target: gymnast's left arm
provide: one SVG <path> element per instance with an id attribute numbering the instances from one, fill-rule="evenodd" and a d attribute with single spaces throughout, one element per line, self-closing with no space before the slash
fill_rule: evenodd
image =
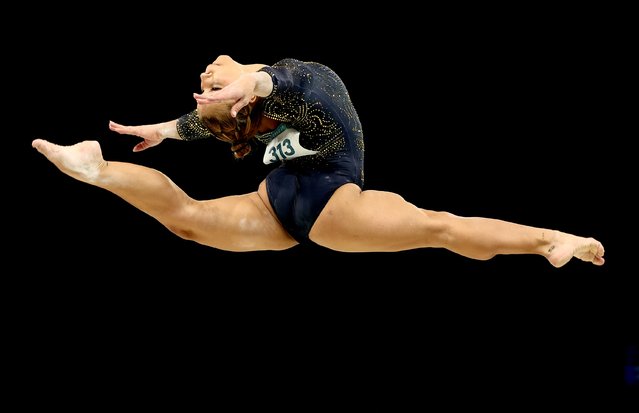
<path id="1" fill-rule="evenodd" d="M 165 139 L 169 138 L 176 139 L 181 139 L 179 135 L 177 125 L 180 119 L 171 120 L 171 121 L 154 124 L 131 126 L 122 125 L 112 121 L 109 122 L 109 128 L 113 131 L 122 134 L 137 136 L 144 140 L 135 145 L 132 152 L 138 152 L 160 144 Z"/>
<path id="2" fill-rule="evenodd" d="M 138 152 L 158 145 L 167 138 L 188 141 L 215 137 L 206 126 L 202 123 L 196 109 L 176 119 L 171 121 L 154 124 L 141 125 L 135 126 L 126 126 L 111 121 L 109 124 L 110 129 L 118 133 L 136 136 L 143 138 L 143 141 L 134 146 L 133 152 Z"/>

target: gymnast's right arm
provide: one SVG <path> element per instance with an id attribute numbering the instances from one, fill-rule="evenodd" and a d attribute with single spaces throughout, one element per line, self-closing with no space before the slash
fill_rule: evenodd
<path id="1" fill-rule="evenodd" d="M 171 121 L 154 124 L 131 126 L 122 125 L 111 121 L 108 126 L 113 132 L 141 137 L 144 140 L 134 146 L 133 152 L 138 152 L 160 144 L 163 140 L 168 138 L 188 141 L 206 138 L 210 138 L 215 136 L 201 123 L 196 109 L 176 119 Z"/>

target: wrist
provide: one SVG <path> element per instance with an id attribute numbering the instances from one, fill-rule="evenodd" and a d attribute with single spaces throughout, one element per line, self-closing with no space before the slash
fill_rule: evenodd
<path id="1" fill-rule="evenodd" d="M 250 74 L 255 81 L 254 91 L 254 95 L 261 97 L 266 97 L 270 95 L 273 89 L 273 83 L 270 75 L 263 71 L 258 71 Z"/>
<path id="2" fill-rule="evenodd" d="M 177 120 L 171 121 L 159 124 L 157 131 L 158 137 L 161 139 L 165 139 L 169 138 L 174 139 L 181 139 L 178 133 L 177 128 Z"/>
<path id="3" fill-rule="evenodd" d="M 200 120 L 196 110 L 194 110 L 184 115 L 175 121 L 175 126 L 177 139 L 188 141 L 213 137 L 215 137 L 206 126 Z"/>

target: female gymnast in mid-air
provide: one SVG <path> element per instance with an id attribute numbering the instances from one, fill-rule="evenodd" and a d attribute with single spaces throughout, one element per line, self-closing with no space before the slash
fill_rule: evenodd
<path id="1" fill-rule="evenodd" d="M 104 160 L 98 141 L 85 141 L 69 146 L 60 146 L 42 139 L 35 139 L 31 145 L 64 173 L 80 181 L 108 190 L 154 218 L 179 237 L 219 249 L 233 251 L 283 250 L 301 243 L 311 242 L 336 251 L 353 252 L 397 251 L 421 248 L 444 248 L 471 259 L 486 260 L 500 254 L 534 254 L 543 256 L 555 267 L 562 267 L 574 257 L 598 265 L 604 265 L 604 247 L 599 241 L 551 229 L 528 226 L 491 218 L 457 216 L 450 213 L 423 209 L 411 204 L 395 193 L 364 189 L 364 138 L 360 121 L 344 84 L 334 71 L 319 63 L 284 59 L 272 65 L 239 63 L 222 54 L 200 74 L 202 92 L 193 94 L 198 106 L 195 110 L 175 120 L 156 124 L 128 126 L 110 122 L 110 130 L 143 138 L 132 149 L 136 152 L 158 145 L 168 138 L 186 141 L 213 137 L 229 143 L 234 157 L 242 158 L 256 147 L 264 148 L 263 163 L 276 164 L 254 192 L 208 200 L 194 200 L 160 171 L 135 164 Z"/>

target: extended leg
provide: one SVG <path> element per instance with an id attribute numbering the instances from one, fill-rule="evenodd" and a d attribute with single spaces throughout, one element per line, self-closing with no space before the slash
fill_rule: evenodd
<path id="1" fill-rule="evenodd" d="M 279 250 L 292 247 L 297 244 L 283 229 L 266 205 L 267 199 L 257 192 L 204 201 L 195 200 L 191 198 L 165 175 L 154 169 L 129 163 L 104 161 L 98 141 L 86 141 L 70 146 L 60 146 L 41 139 L 37 139 L 31 144 L 59 169 L 66 174 L 80 181 L 108 190 L 154 218 L 180 237 L 221 249 L 236 251 L 269 250 Z M 265 192 L 262 186 L 258 192 Z"/>
<path id="2" fill-rule="evenodd" d="M 430 211 L 418 208 L 395 193 L 376 191 L 362 191 L 355 185 L 349 184 L 338 189 L 316 222 L 310 234 L 312 240 L 323 246 L 340 251 L 396 251 L 427 247 L 443 247 L 461 255 L 475 259 L 486 260 L 498 254 L 537 254 L 546 257 L 552 265 L 559 267 L 564 265 L 573 257 L 599 265 L 603 264 L 604 247 L 594 238 L 585 238 L 553 230 L 522 225 L 497 219 L 475 217 L 469 218 L 456 216 L 446 212 Z"/>

